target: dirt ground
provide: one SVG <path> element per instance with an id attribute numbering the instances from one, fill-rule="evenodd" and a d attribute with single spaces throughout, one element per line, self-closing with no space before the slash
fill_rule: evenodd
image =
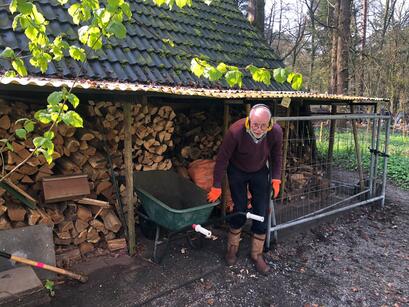
<path id="1" fill-rule="evenodd" d="M 208 240 L 202 250 L 193 250 L 183 241 L 175 243 L 161 265 L 155 264 L 148 260 L 153 242 L 141 239 L 138 247 L 139 255 L 131 258 L 124 255 L 95 258 L 72 269 L 88 272 L 91 279 L 85 284 L 68 281 L 56 286 L 56 295 L 52 301 L 51 306 L 220 306 L 409 306 L 409 193 L 389 185 L 387 191 L 387 201 L 384 209 L 374 206 L 357 209 L 303 231 L 297 230 L 289 236 L 284 236 L 265 256 L 272 269 L 267 277 L 258 275 L 248 257 L 250 239 L 247 235 L 242 240 L 238 265 L 227 267 L 223 260 L 226 233 L 221 229 L 213 229 L 219 239 Z"/>

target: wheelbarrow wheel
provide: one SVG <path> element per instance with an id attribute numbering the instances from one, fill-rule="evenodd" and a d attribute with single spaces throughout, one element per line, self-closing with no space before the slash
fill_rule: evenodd
<path id="1" fill-rule="evenodd" d="M 203 235 L 199 234 L 195 232 L 188 232 L 187 235 L 187 240 L 190 246 L 194 249 L 200 249 L 202 248 L 204 244 L 204 240 Z"/>

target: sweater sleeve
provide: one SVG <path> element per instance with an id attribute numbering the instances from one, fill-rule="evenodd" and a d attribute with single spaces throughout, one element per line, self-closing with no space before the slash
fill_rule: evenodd
<path id="1" fill-rule="evenodd" d="M 230 129 L 225 135 L 222 142 L 217 155 L 216 162 L 214 169 L 213 180 L 213 186 L 220 189 L 222 180 L 227 168 L 230 159 L 237 145 L 237 141 L 234 137 Z"/>
<path id="2" fill-rule="evenodd" d="M 277 124 L 275 124 L 273 128 L 273 144 L 270 151 L 271 170 L 271 178 L 273 179 L 277 179 L 281 180 L 281 173 L 282 155 L 283 133 L 281 126 Z"/>

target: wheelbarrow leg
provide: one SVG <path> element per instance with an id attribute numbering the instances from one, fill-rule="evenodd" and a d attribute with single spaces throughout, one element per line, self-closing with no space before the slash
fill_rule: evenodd
<path id="1" fill-rule="evenodd" d="M 164 257 L 168 249 L 169 245 L 170 238 L 164 238 L 164 242 L 160 242 L 160 231 L 161 227 L 158 225 L 156 225 L 156 231 L 154 245 L 153 257 L 153 261 L 158 264 L 160 264 Z M 163 250 L 160 253 L 159 249 L 160 244 L 161 245 L 164 244 Z"/>

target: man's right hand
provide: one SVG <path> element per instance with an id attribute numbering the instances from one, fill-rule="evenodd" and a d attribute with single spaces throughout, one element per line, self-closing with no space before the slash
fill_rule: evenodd
<path id="1" fill-rule="evenodd" d="M 212 187 L 207 195 L 207 200 L 210 202 L 214 202 L 221 196 L 222 190 L 223 189 L 219 188 Z"/>

